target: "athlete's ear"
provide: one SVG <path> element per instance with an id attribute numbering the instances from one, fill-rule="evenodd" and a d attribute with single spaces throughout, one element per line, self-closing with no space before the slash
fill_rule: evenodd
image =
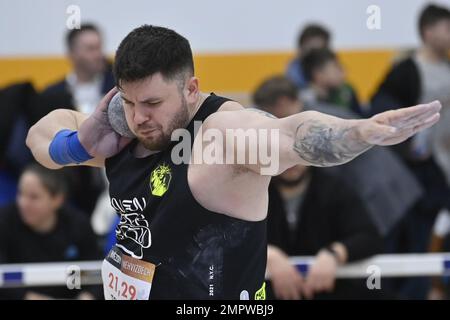
<path id="1" fill-rule="evenodd" d="M 187 81 L 184 92 L 186 100 L 188 104 L 192 104 L 196 102 L 198 98 L 200 92 L 199 89 L 199 81 L 197 77 L 190 77 Z"/>

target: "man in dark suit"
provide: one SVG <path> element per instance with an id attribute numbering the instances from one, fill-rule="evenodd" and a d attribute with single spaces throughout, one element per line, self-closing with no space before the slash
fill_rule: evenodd
<path id="1" fill-rule="evenodd" d="M 35 119 L 39 119 L 56 108 L 63 107 L 90 114 L 105 94 L 114 87 L 115 83 L 110 64 L 107 60 L 103 51 L 102 38 L 99 28 L 92 24 L 84 24 L 78 29 L 70 30 L 66 37 L 66 43 L 68 56 L 73 68 L 72 72 L 66 75 L 65 78 L 49 86 L 40 94 L 38 108 Z M 69 177 L 70 195 L 69 201 L 73 203 L 80 209 L 90 214 L 94 209 L 98 198 L 105 187 L 105 182 L 100 169 L 77 167 L 75 168 L 65 168 Z"/>
<path id="2" fill-rule="evenodd" d="M 91 113 L 93 109 L 98 103 L 103 95 L 109 91 L 114 85 L 114 80 L 110 66 L 103 51 L 102 42 L 102 37 L 98 28 L 92 24 L 86 24 L 77 29 L 70 30 L 66 38 L 66 42 L 68 57 L 74 70 L 63 79 L 47 87 L 42 94 L 44 104 L 49 106 L 66 106 L 85 113 Z"/>

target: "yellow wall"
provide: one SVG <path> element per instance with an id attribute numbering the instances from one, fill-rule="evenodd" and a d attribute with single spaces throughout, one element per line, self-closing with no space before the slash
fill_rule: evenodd
<path id="1" fill-rule="evenodd" d="M 206 91 L 250 93 L 263 79 L 274 74 L 283 73 L 287 64 L 292 57 L 292 53 L 288 52 L 277 53 L 263 52 L 261 53 L 217 54 L 200 54 L 195 56 L 196 73 L 200 79 L 202 89 Z M 19 57 L 17 58 L 0 58 L 0 87 L 19 81 L 31 80 L 37 89 L 41 89 L 60 78 L 70 70 L 70 65 L 64 57 Z M 392 50 L 370 51 L 339 51 L 339 56 L 347 71 L 348 79 L 355 87 L 360 97 L 364 102 L 370 96 L 390 65 L 396 52 Z"/>

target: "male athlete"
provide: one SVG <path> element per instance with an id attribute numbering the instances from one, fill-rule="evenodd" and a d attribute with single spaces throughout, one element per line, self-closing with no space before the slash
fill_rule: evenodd
<path id="1" fill-rule="evenodd" d="M 174 31 L 160 27 L 144 25 L 132 31 L 121 43 L 116 53 L 114 68 L 116 80 L 123 102 L 126 121 L 136 138 L 124 138 L 112 130 L 107 117 L 107 107 L 117 88 L 108 93 L 91 116 L 70 110 L 59 109 L 48 114 L 30 129 L 27 139 L 27 144 L 38 161 L 46 167 L 56 169 L 70 165 L 105 166 L 110 185 L 111 205 L 122 217 L 116 231 L 117 243 L 104 260 L 102 269 L 105 297 L 111 299 L 265 299 L 264 282 L 267 246 L 266 241 L 267 189 L 271 176 L 262 174 L 262 161 L 238 163 L 213 164 L 174 161 L 172 152 L 178 145 L 170 136 L 176 129 L 185 128 L 192 136 L 192 153 L 219 142 L 195 136 L 194 121 L 202 121 L 202 132 L 213 129 L 225 134 L 228 130 L 277 130 L 279 139 L 257 140 L 257 147 L 270 149 L 276 145 L 279 153 L 276 175 L 295 165 L 330 166 L 344 164 L 375 145 L 393 145 L 401 142 L 438 121 L 441 104 L 437 102 L 386 112 L 364 120 L 345 120 L 313 111 L 308 111 L 280 119 L 256 110 L 244 109 L 239 103 L 211 94 L 202 93 L 194 73 L 193 58 L 189 42 Z M 236 144 L 226 141 L 222 147 L 224 155 L 244 154 L 250 158 L 251 143 Z"/>

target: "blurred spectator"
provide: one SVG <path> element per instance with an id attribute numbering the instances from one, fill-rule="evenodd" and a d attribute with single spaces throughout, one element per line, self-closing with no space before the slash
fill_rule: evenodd
<path id="1" fill-rule="evenodd" d="M 0 206 L 13 202 L 16 195 L 16 187 L 18 178 L 23 169 L 32 159 L 31 153 L 25 144 L 25 139 L 31 120 L 29 114 L 36 102 L 36 93 L 31 83 L 26 82 L 12 85 L 0 90 L 0 112 L 2 116 L 0 118 Z"/>
<path id="2" fill-rule="evenodd" d="M 365 207 L 355 191 L 339 178 L 328 174 L 320 168 L 305 167 L 299 165 L 287 170 L 279 176 L 273 178 L 269 188 L 268 233 L 268 271 L 271 281 L 271 287 L 276 298 L 282 299 L 315 298 L 323 299 L 336 298 L 354 299 L 374 297 L 378 294 L 367 289 L 365 280 L 335 280 L 337 266 L 345 263 L 369 257 L 382 249 L 382 240 Z M 256 105 L 280 118 L 292 115 L 302 111 L 302 106 L 297 97 L 297 88 L 286 78 L 273 78 L 262 84 L 254 93 L 254 101 Z M 317 258 L 305 277 L 289 261 L 288 256 L 297 256 L 299 255 L 313 255 Z"/>
<path id="3" fill-rule="evenodd" d="M 67 55 L 74 69 L 64 79 L 48 87 L 39 97 L 39 112 L 36 116 L 36 121 L 52 110 L 59 108 L 68 108 L 77 110 L 84 113 L 91 113 L 95 108 L 101 99 L 115 84 L 110 64 L 108 62 L 103 51 L 102 37 L 98 27 L 92 24 L 84 24 L 78 29 L 70 30 L 66 37 Z M 105 190 L 107 182 L 101 169 L 85 167 L 72 167 L 63 169 L 67 174 L 69 185 L 69 202 L 90 216 L 95 209 L 102 210 L 107 206 L 110 210 L 109 198 L 101 197 L 101 203 L 96 202 Z"/>
<path id="4" fill-rule="evenodd" d="M 64 79 L 48 87 L 43 93 L 44 99 L 53 99 L 57 104 L 52 103 L 49 107 L 61 106 L 74 108 L 79 111 L 85 113 L 91 113 L 101 99 L 114 85 L 114 80 L 110 66 L 103 51 L 102 42 L 102 37 L 98 28 L 92 24 L 84 24 L 78 29 L 73 29 L 68 32 L 66 40 L 67 52 L 68 57 L 71 62 L 73 69 Z"/>
<path id="5" fill-rule="evenodd" d="M 305 77 L 301 63 L 302 57 L 307 54 L 310 50 L 315 49 L 328 48 L 330 45 L 330 34 L 328 30 L 324 27 L 320 25 L 315 24 L 311 24 L 304 27 L 304 28 L 300 33 L 297 40 L 297 50 L 296 57 L 290 62 L 286 71 L 286 75 L 290 80 L 294 82 L 296 86 L 300 89 L 307 87 L 307 80 Z"/>
<path id="6" fill-rule="evenodd" d="M 448 52 L 450 48 L 450 11 L 446 8 L 433 5 L 429 5 L 421 12 L 418 25 L 422 42 L 422 46 L 410 56 L 394 65 L 383 81 L 372 99 L 371 108 L 372 115 L 390 109 L 413 105 L 438 99 L 443 105 L 441 121 L 434 127 L 418 134 L 394 148 L 414 175 L 421 184 L 425 194 L 418 203 L 392 233 L 389 242 L 389 252 L 412 252 L 419 253 L 428 251 L 430 235 L 437 213 L 444 208 L 450 208 L 450 190 L 444 173 L 437 160 L 441 159 L 441 163 L 448 167 L 450 159 L 450 148 L 448 143 L 450 136 L 448 112 L 450 107 L 450 62 L 448 58 Z M 423 278 L 402 280 L 397 286 L 397 290 L 406 298 L 424 299 L 428 290 L 428 278 Z"/>
<path id="7" fill-rule="evenodd" d="M 375 147 L 347 163 L 339 166 L 325 168 L 321 170 L 337 177 L 353 187 L 363 201 L 380 234 L 385 236 L 411 208 L 418 200 L 422 193 L 421 187 L 415 178 L 389 148 Z M 298 101 L 298 93 L 294 84 L 288 79 L 283 76 L 275 76 L 262 83 L 254 96 L 255 103 L 263 109 L 283 100 Z M 321 103 L 309 107 L 305 105 L 305 110 L 313 110 L 347 119 L 354 119 L 359 117 L 343 109 Z M 289 105 L 288 103 L 282 104 L 278 103 L 277 109 L 280 115 L 286 116 L 290 114 L 290 109 L 283 111 L 283 105 Z"/>
<path id="8" fill-rule="evenodd" d="M 85 215 L 64 205 L 65 193 L 65 183 L 59 172 L 47 169 L 37 164 L 32 164 L 25 169 L 19 180 L 19 190 L 16 203 L 1 209 L 0 214 L 0 263 L 60 262 L 65 261 L 97 260 L 103 256 L 97 246 L 96 239 Z M 82 290 L 70 290 L 63 286 L 59 287 L 43 287 L 4 289 L 0 290 L 0 294 L 3 298 L 22 299 L 78 298 L 91 299 L 102 294 L 99 287 L 86 287 Z"/>
<path id="9" fill-rule="evenodd" d="M 311 50 L 302 58 L 301 62 L 305 77 L 309 83 L 308 87 L 300 91 L 302 99 L 308 106 L 313 106 L 321 103 L 342 108 L 347 111 L 350 111 L 363 117 L 364 115 L 354 90 L 349 84 L 345 82 L 345 73 L 336 55 L 330 50 L 325 48 L 323 49 L 315 49 Z"/>
<path id="10" fill-rule="evenodd" d="M 388 108 L 396 108 L 413 105 L 434 100 L 440 100 L 444 107 L 441 112 L 444 116 L 450 106 L 450 62 L 448 55 L 450 48 L 450 12 L 447 8 L 429 5 L 422 12 L 419 19 L 419 31 L 422 41 L 422 46 L 404 59 L 395 64 L 382 82 L 373 98 L 371 107 L 373 114 L 385 111 Z M 413 137 L 399 149 L 403 158 L 410 162 L 432 161 L 433 137 L 431 133 L 441 126 L 449 127 L 447 122 L 441 120 L 437 126 Z"/>

